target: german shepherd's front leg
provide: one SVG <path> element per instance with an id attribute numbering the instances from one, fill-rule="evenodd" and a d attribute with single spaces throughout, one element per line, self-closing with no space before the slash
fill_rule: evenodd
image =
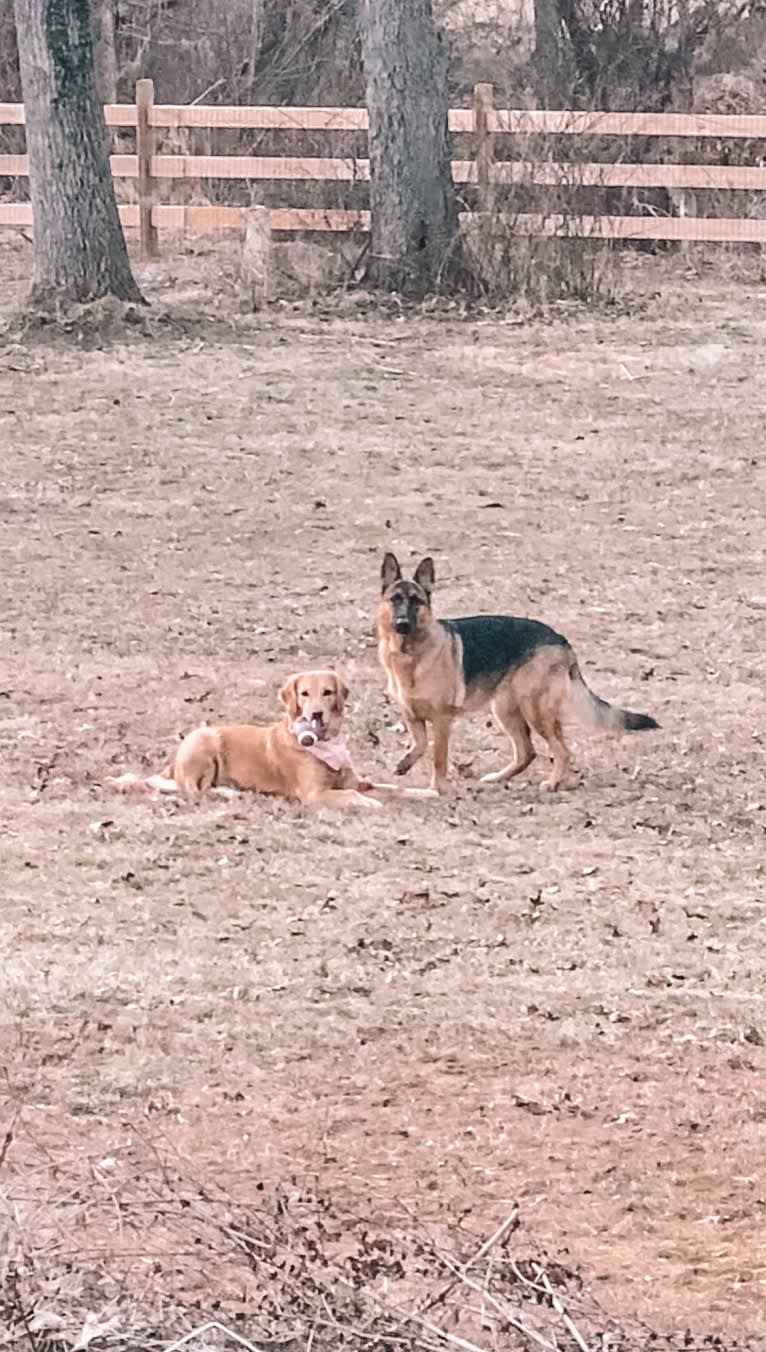
<path id="1" fill-rule="evenodd" d="M 395 774 L 400 775 L 407 774 L 412 768 L 426 753 L 428 744 L 426 723 L 405 711 L 403 717 L 410 736 L 410 745 L 405 754 L 395 767 Z"/>
<path id="2" fill-rule="evenodd" d="M 439 792 L 443 790 L 447 779 L 448 764 L 449 741 L 452 719 L 448 717 L 433 719 L 433 770 L 431 786 Z"/>

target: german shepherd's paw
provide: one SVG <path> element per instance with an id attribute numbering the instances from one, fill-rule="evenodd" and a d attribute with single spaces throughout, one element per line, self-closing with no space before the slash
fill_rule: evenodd
<path id="1" fill-rule="evenodd" d="M 492 784 L 501 783 L 508 779 L 507 771 L 503 770 L 491 772 L 482 775 L 479 780 L 479 784 Z"/>

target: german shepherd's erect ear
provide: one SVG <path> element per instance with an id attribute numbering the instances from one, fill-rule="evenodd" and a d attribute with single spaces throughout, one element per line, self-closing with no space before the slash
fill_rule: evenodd
<path id="1" fill-rule="evenodd" d="M 402 577 L 401 569 L 398 561 L 393 553 L 387 552 L 384 557 L 381 573 L 382 590 L 383 594 L 397 581 Z"/>
<path id="2" fill-rule="evenodd" d="M 419 564 L 414 574 L 414 581 L 425 592 L 429 599 L 434 588 L 435 584 L 435 573 L 433 561 L 430 557 L 426 557 Z"/>

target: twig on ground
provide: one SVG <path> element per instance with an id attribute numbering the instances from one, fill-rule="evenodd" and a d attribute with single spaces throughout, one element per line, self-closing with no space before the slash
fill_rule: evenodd
<path id="1" fill-rule="evenodd" d="M 29 1317 L 19 1286 L 19 1276 L 16 1267 L 12 1264 L 7 1274 L 7 1285 L 11 1298 L 11 1309 L 13 1315 L 20 1325 L 32 1351 L 37 1352 L 38 1348 L 38 1343 L 33 1331 Z"/>
<path id="2" fill-rule="evenodd" d="M 379 1344 L 381 1340 L 381 1335 L 379 1330 L 372 1329 L 366 1330 L 353 1325 L 340 1323 L 334 1316 L 331 1311 L 324 1293 L 320 1298 L 327 1317 L 323 1319 L 320 1315 L 315 1315 L 315 1325 L 320 1324 L 326 1327 L 332 1328 L 338 1332 L 350 1335 L 363 1341 L 373 1342 Z M 394 1344 L 400 1343 L 406 1345 L 411 1341 L 406 1337 L 386 1333 L 384 1342 Z"/>
<path id="3" fill-rule="evenodd" d="M 4 1135 L 2 1143 L 0 1146 L 0 1169 L 5 1163 L 9 1149 L 13 1142 L 15 1129 L 22 1108 L 18 1106 L 8 1127 Z"/>
<path id="4" fill-rule="evenodd" d="M 443 1329 L 427 1320 L 420 1315 L 414 1312 L 409 1313 L 403 1310 L 399 1312 L 402 1318 L 415 1322 L 432 1334 L 441 1341 L 445 1341 L 460 1348 L 465 1352 L 486 1352 L 475 1344 Z"/>
<path id="5" fill-rule="evenodd" d="M 516 1229 L 519 1223 L 519 1208 L 516 1206 L 500 1225 L 458 1269 L 451 1269 L 457 1273 L 451 1282 L 446 1284 L 443 1289 L 418 1307 L 419 1311 L 424 1312 L 441 1302 L 455 1287 L 460 1280 L 460 1276 L 489 1253 L 491 1249 L 505 1237 Z"/>
<path id="6" fill-rule="evenodd" d="M 490 1292 L 468 1276 L 465 1270 L 452 1267 L 448 1260 L 442 1259 L 456 1273 L 456 1282 L 461 1282 L 472 1290 L 478 1293 L 492 1306 L 496 1309 L 506 1323 L 513 1327 L 524 1336 L 541 1346 L 549 1352 L 556 1352 L 555 1344 L 551 1343 L 517 1317 Z"/>
<path id="7" fill-rule="evenodd" d="M 175 1352 L 179 1348 L 208 1331 L 214 1329 L 224 1334 L 251 1352 L 262 1352 L 262 1349 L 232 1329 L 217 1320 L 210 1320 L 202 1325 L 194 1328 L 165 1348 L 164 1352 Z"/>
<path id="8" fill-rule="evenodd" d="M 124 1230 L 122 1212 L 120 1201 L 114 1190 L 110 1187 L 108 1182 L 103 1173 L 99 1171 L 98 1166 L 91 1162 L 90 1166 L 91 1174 L 95 1182 L 101 1186 L 110 1198 L 112 1202 L 117 1223 L 117 1228 L 120 1242 L 123 1242 L 124 1236 Z"/>
<path id="9" fill-rule="evenodd" d="M 543 1267 L 537 1263 L 533 1265 L 541 1282 L 549 1297 L 551 1304 L 562 1319 L 567 1329 L 576 1342 L 582 1352 L 591 1352 L 589 1346 L 577 1328 L 554 1289 Z"/>

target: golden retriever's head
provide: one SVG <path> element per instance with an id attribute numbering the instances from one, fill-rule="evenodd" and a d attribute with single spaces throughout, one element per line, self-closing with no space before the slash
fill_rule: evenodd
<path id="1" fill-rule="evenodd" d="M 320 741 L 340 735 L 344 705 L 349 693 L 348 688 L 340 676 L 332 669 L 300 673 L 289 677 L 280 691 L 279 697 L 284 706 L 291 721 L 301 717 L 307 719 Z"/>

